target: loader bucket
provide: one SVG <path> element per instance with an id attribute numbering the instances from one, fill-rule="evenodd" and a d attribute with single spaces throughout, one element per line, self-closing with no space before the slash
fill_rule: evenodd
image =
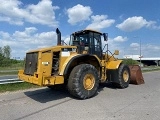
<path id="1" fill-rule="evenodd" d="M 141 69 L 139 65 L 131 65 L 129 66 L 130 70 L 131 78 L 130 84 L 136 84 L 134 85 L 144 84 L 145 82 L 144 83 L 144 78 L 143 78 Z"/>

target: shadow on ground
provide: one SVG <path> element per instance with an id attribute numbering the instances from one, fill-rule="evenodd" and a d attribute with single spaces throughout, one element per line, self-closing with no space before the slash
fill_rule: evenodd
<path id="1" fill-rule="evenodd" d="M 103 91 L 104 88 L 107 88 L 116 90 L 119 89 L 112 84 L 113 83 L 109 83 L 105 82 L 107 83 L 100 83 L 98 91 L 98 93 L 102 91 Z"/>
<path id="2" fill-rule="evenodd" d="M 55 90 L 45 87 L 43 88 L 45 89 L 39 89 L 37 90 L 24 92 L 24 94 L 32 99 L 41 103 L 44 103 L 56 100 L 63 99 L 67 97 L 71 97 L 69 93 L 66 89 L 59 90 Z"/>
<path id="3" fill-rule="evenodd" d="M 33 90 L 25 92 L 23 93 L 27 96 L 32 99 L 41 103 L 45 103 L 56 100 L 67 98 L 67 97 L 79 100 L 80 99 L 74 98 L 76 97 L 71 96 L 66 88 L 62 89 L 63 88 L 59 89 L 53 89 L 46 87 L 44 87 L 44 88 L 36 90 L 33 91 Z M 114 90 L 118 89 L 115 87 L 110 83 L 101 83 L 99 87 L 98 92 L 95 96 L 98 95 L 99 92 L 103 91 L 104 88 L 116 89 Z"/>

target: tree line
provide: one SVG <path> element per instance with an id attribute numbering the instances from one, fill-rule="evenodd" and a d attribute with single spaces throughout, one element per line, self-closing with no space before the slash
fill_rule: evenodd
<path id="1" fill-rule="evenodd" d="M 19 62 L 19 61 L 12 59 L 11 58 L 11 49 L 9 45 L 7 45 L 3 47 L 0 47 L 0 67 L 8 67 L 12 65 L 13 64 L 15 64 Z"/>

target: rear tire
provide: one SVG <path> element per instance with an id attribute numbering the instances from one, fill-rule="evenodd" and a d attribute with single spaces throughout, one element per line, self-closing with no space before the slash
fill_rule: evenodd
<path id="1" fill-rule="evenodd" d="M 160 66 L 160 61 L 158 61 L 158 66 Z"/>
<path id="2" fill-rule="evenodd" d="M 99 85 L 99 77 L 97 69 L 93 66 L 89 64 L 82 64 L 80 65 L 79 65 L 73 68 L 73 69 L 70 74 L 68 82 L 68 89 L 71 95 L 72 95 L 80 99 L 84 99 L 89 98 L 95 95 L 97 92 Z"/>
<path id="3" fill-rule="evenodd" d="M 119 83 L 115 83 L 115 86 L 119 88 L 127 88 L 129 86 L 130 80 L 130 70 L 128 66 L 129 65 L 121 64 L 119 67 L 118 72 L 119 77 L 118 75 L 118 77 Z"/>

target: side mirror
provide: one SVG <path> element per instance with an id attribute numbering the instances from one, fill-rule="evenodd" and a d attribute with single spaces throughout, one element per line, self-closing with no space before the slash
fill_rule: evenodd
<path id="1" fill-rule="evenodd" d="M 114 54 L 117 55 L 119 55 L 119 50 L 115 50 Z"/>
<path id="2" fill-rule="evenodd" d="M 108 33 L 103 33 L 104 41 L 108 41 Z"/>

